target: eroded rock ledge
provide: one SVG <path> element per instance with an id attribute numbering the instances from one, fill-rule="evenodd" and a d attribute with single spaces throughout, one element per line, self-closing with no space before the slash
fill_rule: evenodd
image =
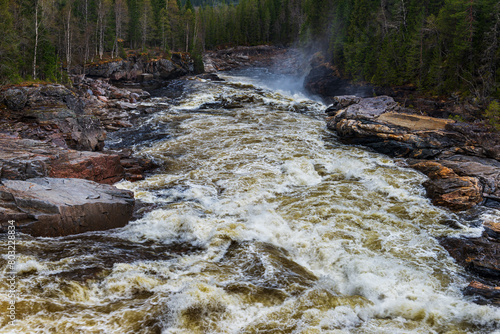
<path id="1" fill-rule="evenodd" d="M 458 123 L 452 120 L 429 117 L 403 111 L 391 97 L 385 96 L 370 98 L 362 98 L 354 96 L 336 96 L 331 106 L 327 108 L 327 128 L 336 131 L 341 141 L 351 144 L 363 145 L 393 157 L 406 158 L 407 165 L 426 174 L 430 179 L 424 183 L 428 195 L 435 205 L 443 206 L 457 212 L 481 206 L 500 208 L 500 137 L 477 125 Z M 464 266 L 473 276 L 473 280 L 464 293 L 475 296 L 477 302 L 500 305 L 500 227 L 497 222 L 484 222 L 484 232 L 481 238 L 441 238 L 440 242 L 458 262 Z"/>

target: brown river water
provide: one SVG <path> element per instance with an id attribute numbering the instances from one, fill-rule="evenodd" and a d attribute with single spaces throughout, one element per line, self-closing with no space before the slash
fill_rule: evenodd
<path id="1" fill-rule="evenodd" d="M 297 92 L 284 92 L 254 77 L 225 75 L 226 82 L 185 80 L 185 92 L 174 100 L 160 95 L 142 104 L 165 105 L 165 109 L 141 120 L 148 130 L 166 135 L 134 146 L 138 154 L 152 158 L 162 166 L 156 173 L 139 182 L 121 182 L 116 186 L 134 191 L 136 198 L 148 204 L 144 217 L 120 229 L 59 238 L 36 238 L 18 235 L 16 325 L 9 325 L 7 316 L 8 296 L 0 294 L 0 333 L 309 333 L 500 333 L 500 308 L 474 304 L 461 290 L 468 285 L 466 274 L 439 244 L 435 237 L 447 235 L 478 235 L 482 230 L 464 224 L 461 229 L 453 229 L 442 222 L 457 219 L 453 214 L 430 203 L 422 186 L 425 176 L 413 170 L 401 167 L 393 159 L 356 147 L 343 145 L 327 130 L 322 116 L 325 106 Z M 7 257 L 2 255 L 0 265 L 2 272 L 6 273 Z M 489 211 L 482 214 L 498 220 L 498 212 Z"/>

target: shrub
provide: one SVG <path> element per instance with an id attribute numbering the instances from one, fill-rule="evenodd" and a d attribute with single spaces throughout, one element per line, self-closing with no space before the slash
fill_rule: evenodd
<path id="1" fill-rule="evenodd" d="M 485 111 L 485 115 L 489 122 L 496 130 L 500 131 L 500 104 L 497 100 L 493 100 L 488 106 Z"/>

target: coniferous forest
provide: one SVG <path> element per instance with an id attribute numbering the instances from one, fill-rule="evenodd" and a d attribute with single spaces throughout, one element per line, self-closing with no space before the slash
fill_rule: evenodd
<path id="1" fill-rule="evenodd" d="M 412 85 L 425 92 L 436 94 L 462 93 L 487 103 L 500 97 L 500 0 L 242 0 L 238 2 L 213 0 L 0 0 L 0 29 L 2 36 L 0 43 L 0 76 L 2 84 L 30 79 L 57 81 L 63 80 L 65 71 L 75 65 L 126 56 L 126 50 L 154 50 L 191 52 L 199 55 L 205 50 L 240 45 L 270 44 L 287 46 L 299 45 L 312 51 L 321 51 L 343 76 L 380 85 Z"/>

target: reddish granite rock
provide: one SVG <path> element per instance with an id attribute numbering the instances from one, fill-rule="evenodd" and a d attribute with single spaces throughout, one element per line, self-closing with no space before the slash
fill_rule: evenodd
<path id="1" fill-rule="evenodd" d="M 124 176 L 124 170 L 120 163 L 120 158 L 118 155 L 106 154 L 95 152 L 82 152 L 58 147 L 51 143 L 27 139 L 21 139 L 5 138 L 0 137 L 0 146 L 3 148 L 0 152 L 0 178 L 23 180 L 31 178 L 48 176 L 55 177 L 65 177 L 69 178 L 74 177 L 83 178 L 97 182 L 110 184 L 121 180 Z"/>
<path id="2" fill-rule="evenodd" d="M 81 178 L 95 181 L 101 183 L 112 184 L 121 180 L 124 176 L 124 170 L 120 162 L 120 157 L 117 155 L 104 154 L 89 152 L 67 151 L 66 154 L 55 160 L 49 165 L 49 176 L 57 178 Z"/>

